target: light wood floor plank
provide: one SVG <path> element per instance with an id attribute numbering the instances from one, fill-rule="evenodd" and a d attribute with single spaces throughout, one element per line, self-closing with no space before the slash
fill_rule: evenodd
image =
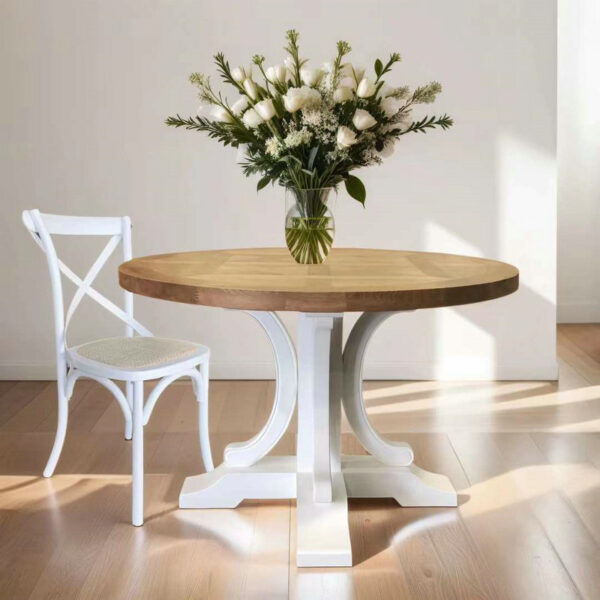
<path id="1" fill-rule="evenodd" d="M 0 431 L 23 432 L 55 432 L 57 423 L 57 401 L 56 384 L 53 382 L 48 385 L 27 404 L 0 427 Z M 69 403 L 71 413 L 90 391 L 94 389 L 93 399 L 98 388 L 93 381 L 81 381 L 75 388 Z"/>
<path id="2" fill-rule="evenodd" d="M 388 500 L 350 500 L 350 525 L 355 565 L 352 569 L 296 569 L 295 564 L 295 502 L 244 502 L 237 510 L 178 510 L 178 495 L 185 476 L 203 472 L 197 433 L 197 404 L 189 381 L 180 381 L 166 389 L 145 432 L 146 522 L 142 529 L 129 525 L 131 444 L 123 439 L 123 420 L 118 406 L 105 389 L 90 381 L 80 381 L 71 400 L 69 431 L 55 477 L 46 481 L 40 475 L 53 442 L 56 419 L 56 388 L 53 382 L 0 382 L 0 597 L 20 599 L 216 599 L 246 598 L 267 599 L 464 600 L 595 599 L 600 597 L 600 365 L 600 325 L 559 326 L 558 339 L 560 382 L 365 382 L 365 399 L 371 423 L 387 438 L 411 442 L 420 467 L 447 474 L 459 492 L 459 508 L 403 508 Z M 214 460 L 219 463 L 226 444 L 251 438 L 268 418 L 276 389 L 273 381 L 212 381 L 210 388 L 210 421 Z M 343 418 L 343 452 L 365 453 Z M 294 424 L 273 451 L 277 455 L 294 453 L 296 438 Z"/>
<path id="3" fill-rule="evenodd" d="M 543 528 L 582 596 L 590 600 L 600 598 L 600 573 L 595 565 L 600 564 L 600 547 L 581 517 L 568 498 L 568 492 L 577 477 L 576 487 L 581 488 L 582 484 L 600 500 L 600 472 L 590 464 L 579 467 L 569 464 L 566 470 L 562 465 L 547 464 L 542 453 L 528 434 L 517 434 L 509 437 L 497 434 L 497 444 L 505 462 L 510 469 L 510 476 L 515 483 L 521 496 L 526 500 L 536 520 Z M 599 509 L 595 516 L 600 515 Z"/>
<path id="4" fill-rule="evenodd" d="M 600 436 L 591 433 L 559 434 L 537 433 L 531 436 L 549 464 L 556 466 L 555 477 L 560 477 L 560 491 L 567 499 L 577 513 L 583 524 L 595 540 L 596 544 L 600 544 Z"/>
<path id="5" fill-rule="evenodd" d="M 4 380 L 0 380 L 0 397 L 1 399 L 2 395 L 8 391 L 15 386 L 18 382 L 19 381 Z"/>
<path id="6" fill-rule="evenodd" d="M 51 383 L 43 381 L 22 381 L 14 385 L 7 388 L 0 398 L 0 427 L 6 423 L 15 415 L 25 407 L 47 388 L 51 387 Z"/>
<path id="7" fill-rule="evenodd" d="M 563 600 L 582 597 L 543 527 L 536 518 L 534 510 L 523 495 L 510 472 L 511 468 L 502 455 L 495 440 L 504 435 L 507 444 L 517 434 L 452 433 L 450 439 L 469 478 L 471 485 L 465 492 L 469 495 L 469 500 L 460 506 L 460 512 L 479 550 L 499 575 L 498 580 L 502 597 L 517 600 L 532 600 L 539 598 Z"/>
<path id="8" fill-rule="evenodd" d="M 557 347 L 559 355 L 592 384 L 600 384 L 600 364 L 587 354 L 577 342 L 577 337 L 574 335 L 570 325 L 564 325 L 558 327 L 557 342 Z"/>

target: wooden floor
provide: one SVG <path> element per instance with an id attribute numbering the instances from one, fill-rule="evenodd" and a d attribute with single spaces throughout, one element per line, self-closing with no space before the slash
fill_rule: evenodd
<path id="1" fill-rule="evenodd" d="M 295 569 L 295 502 L 246 502 L 236 510 L 184 511 L 177 509 L 178 492 L 185 476 L 202 471 L 196 432 L 196 405 L 187 383 L 169 387 L 146 430 L 146 524 L 142 529 L 130 526 L 130 444 L 123 439 L 120 412 L 105 390 L 89 380 L 78 383 L 71 407 L 69 431 L 56 476 L 46 481 L 40 475 L 52 443 L 56 416 L 53 382 L 0 382 L 0 599 L 40 599 L 276 599 L 464 599 L 567 600 L 600 598 L 600 325 L 571 325 L 559 327 L 560 382 L 378 382 L 365 384 L 369 416 L 377 429 L 392 438 L 412 443 L 419 466 L 449 475 L 460 494 L 459 508 L 402 508 L 387 500 L 350 501 L 350 523 L 355 566 L 351 569 Z M 274 383 L 267 381 L 214 381 L 211 390 L 211 426 L 214 457 L 219 458 L 226 443 L 251 437 L 265 421 L 271 406 Z M 275 452 L 292 454 L 295 440 L 292 427 Z M 343 443 L 345 452 L 361 451 L 346 425 Z"/>

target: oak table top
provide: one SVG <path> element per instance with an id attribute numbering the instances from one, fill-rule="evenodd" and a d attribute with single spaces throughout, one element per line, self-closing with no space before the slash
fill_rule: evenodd
<path id="1" fill-rule="evenodd" d="M 298 265 L 284 247 L 187 252 L 139 257 L 119 266 L 119 282 L 122 287 L 136 294 L 178 302 L 245 310 L 323 312 L 366 311 L 397 311 L 475 303 L 508 295 L 518 289 L 519 272 L 514 266 L 494 260 L 458 255 L 392 250 L 334 248 L 323 265 Z"/>

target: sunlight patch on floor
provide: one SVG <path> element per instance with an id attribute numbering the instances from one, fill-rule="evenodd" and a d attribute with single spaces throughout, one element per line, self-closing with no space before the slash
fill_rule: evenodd
<path id="1" fill-rule="evenodd" d="M 464 517 L 473 517 L 499 510 L 509 508 L 517 503 L 526 502 L 535 503 L 539 498 L 548 494 L 559 492 L 567 492 L 571 496 L 576 496 L 594 490 L 600 489 L 600 472 L 590 464 L 580 463 L 566 463 L 557 465 L 534 465 L 515 469 L 487 479 L 461 491 L 469 496 L 469 500 L 460 506 L 459 510 Z"/>
<path id="2" fill-rule="evenodd" d="M 509 384 L 490 386 L 472 385 L 465 389 L 446 390 L 442 388 L 430 390 L 428 397 L 411 400 L 405 400 L 367 407 L 367 413 L 372 415 L 427 410 L 447 409 L 456 406 L 469 407 L 475 409 L 479 412 L 490 412 L 538 406 L 567 404 L 573 401 L 583 401 L 598 398 L 600 394 L 600 385 L 597 389 L 583 388 L 559 393 L 555 392 L 550 394 L 536 395 L 535 392 L 552 385 L 545 382 L 517 382 Z M 395 386 L 378 390 L 370 390 L 378 392 L 377 399 L 388 397 L 392 399 L 409 393 L 394 394 Z M 502 400 L 506 395 L 532 393 L 530 397 L 520 398 L 512 400 Z M 367 402 L 374 399 L 368 391 L 364 398 Z M 573 396 L 573 400 L 568 395 L 577 391 Z M 425 387 L 422 392 L 429 391 Z"/>

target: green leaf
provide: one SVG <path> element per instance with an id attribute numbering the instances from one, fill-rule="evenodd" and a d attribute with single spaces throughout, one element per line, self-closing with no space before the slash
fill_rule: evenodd
<path id="1" fill-rule="evenodd" d="M 364 185 L 360 179 L 353 175 L 349 175 L 345 182 L 346 190 L 350 196 L 359 202 L 364 206 L 366 198 L 366 190 Z"/>
<path id="2" fill-rule="evenodd" d="M 379 59 L 377 59 L 374 66 L 375 72 L 378 78 L 381 76 L 383 69 L 383 64 L 381 60 Z"/>
<path id="3" fill-rule="evenodd" d="M 265 176 L 261 178 L 257 184 L 257 192 L 264 188 L 270 182 L 271 178 L 269 176 Z"/>
<path id="4" fill-rule="evenodd" d="M 310 149 L 308 164 L 308 169 L 313 169 L 315 159 L 317 155 L 319 149 L 318 145 Z"/>

